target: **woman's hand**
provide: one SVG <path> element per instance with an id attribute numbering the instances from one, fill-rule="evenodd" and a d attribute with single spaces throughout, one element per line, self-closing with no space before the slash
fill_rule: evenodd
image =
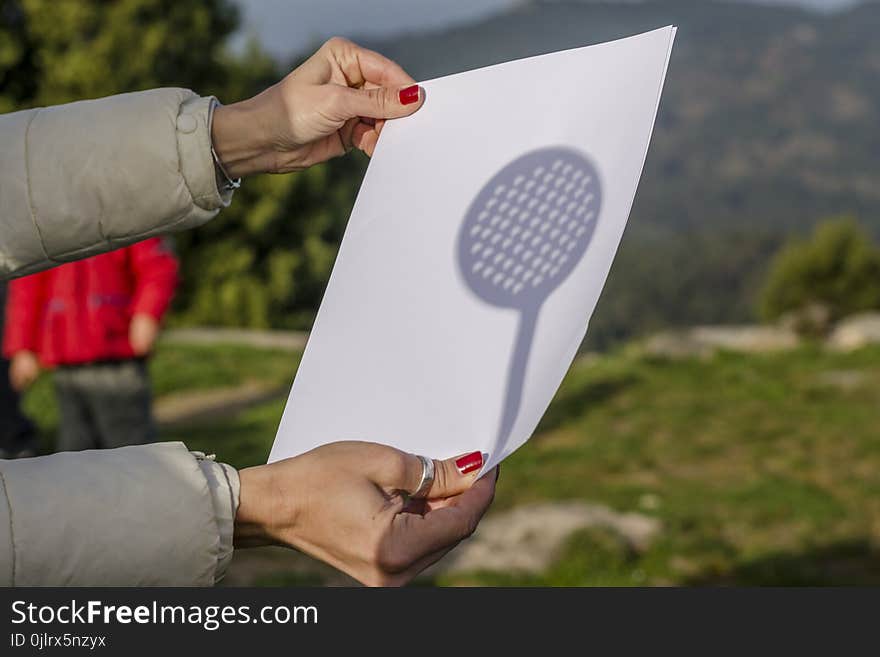
<path id="1" fill-rule="evenodd" d="M 413 113 L 422 105 L 424 95 L 411 77 L 396 64 L 380 55 L 341 38 L 333 38 L 325 43 L 312 57 L 278 83 L 249 100 L 217 108 L 214 113 L 212 135 L 214 147 L 228 174 L 234 178 L 258 172 L 284 173 L 298 170 L 343 154 L 354 146 L 372 155 L 385 119 L 402 117 Z"/>
<path id="2" fill-rule="evenodd" d="M 483 458 L 479 452 L 435 463 L 435 478 L 425 500 L 412 500 L 407 504 L 403 491 L 414 491 L 422 476 L 422 462 L 415 456 L 390 447 L 364 442 L 339 442 L 322 446 L 300 456 L 240 471 L 241 495 L 235 526 L 235 547 L 277 544 L 293 547 L 323 560 L 368 585 L 389 586 L 404 584 L 470 535 L 493 500 L 496 476 L 494 470 L 477 480 Z"/>
<path id="3" fill-rule="evenodd" d="M 9 371 L 10 383 L 13 389 L 18 392 L 22 392 L 32 385 L 38 377 L 40 372 L 40 366 L 38 358 L 32 351 L 18 351 L 13 355 L 10 365 Z"/>

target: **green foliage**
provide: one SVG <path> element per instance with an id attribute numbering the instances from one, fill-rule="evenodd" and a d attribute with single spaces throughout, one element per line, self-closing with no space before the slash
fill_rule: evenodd
<path id="1" fill-rule="evenodd" d="M 17 109 L 36 94 L 37 75 L 33 43 L 27 28 L 25 12 L 16 0 L 0 0 L 0 113 L 8 112 Z"/>
<path id="2" fill-rule="evenodd" d="M 688 326 L 698 323 L 719 324 L 736 323 L 751 319 L 759 287 L 764 279 L 767 263 L 782 241 L 780 234 L 758 229 L 720 229 L 714 227 L 668 235 L 656 234 L 647 237 L 637 231 L 626 234 L 590 325 L 587 347 L 603 349 L 637 335 L 661 330 L 673 326 Z"/>
<path id="3" fill-rule="evenodd" d="M 229 0 L 0 0 L 0 112 L 161 86 L 188 87 L 230 103 L 252 95 L 277 80 L 283 74 L 275 62 L 252 41 L 239 56 L 231 55 L 224 44 L 239 22 L 236 6 Z M 236 194 L 232 206 L 204 228 L 177 236 L 177 245 L 183 268 L 183 284 L 176 298 L 174 322 L 256 327 L 309 327 L 327 281 L 366 160 L 355 156 L 338 160 L 294 176 L 254 177 Z"/>
<path id="4" fill-rule="evenodd" d="M 769 320 L 776 319 L 787 312 L 801 310 L 811 305 L 821 305 L 829 310 L 832 321 L 856 312 L 880 308 L 880 251 L 854 220 L 842 218 L 826 222 L 818 226 L 810 239 L 795 242 L 784 248 L 774 260 L 760 299 L 760 315 Z"/>
<path id="5" fill-rule="evenodd" d="M 36 46 L 36 62 L 40 77 L 39 88 L 33 101 L 38 104 L 52 104 L 160 86 L 174 85 L 204 89 L 215 87 L 224 79 L 221 58 L 224 40 L 237 25 L 237 10 L 229 0 L 118 0 L 113 2 L 73 0 L 19 0 L 27 18 L 27 29 Z"/>
<path id="6" fill-rule="evenodd" d="M 237 194 L 232 206 L 201 230 L 179 235 L 178 240 L 183 258 L 184 284 L 178 296 L 179 314 L 177 322 L 227 326 L 302 328 L 310 327 L 328 279 L 366 161 L 364 157 L 348 156 L 291 176 L 261 176 L 250 179 Z"/>

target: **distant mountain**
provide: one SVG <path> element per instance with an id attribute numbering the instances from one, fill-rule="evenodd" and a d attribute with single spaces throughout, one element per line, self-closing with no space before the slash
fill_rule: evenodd
<path id="1" fill-rule="evenodd" d="M 762 270 L 774 248 L 792 231 L 801 232 L 826 216 L 851 212 L 880 234 L 880 5 L 873 2 L 831 15 L 790 7 L 683 0 L 634 2 L 530 1 L 479 23 L 447 30 L 414 34 L 374 45 L 400 62 L 420 80 L 512 59 L 623 37 L 673 23 L 680 26 L 653 143 L 622 251 L 593 327 L 600 342 L 669 324 L 748 319 Z"/>
<path id="2" fill-rule="evenodd" d="M 307 50 L 329 37 L 339 33 L 350 36 L 351 26 L 357 26 L 358 37 L 362 40 L 365 35 L 372 35 L 376 38 L 397 34 L 413 26 L 434 29 L 444 26 L 461 23 L 494 13 L 504 8 L 520 4 L 523 0 L 440 0 L 432 2 L 405 0 L 323 0 L 319 3 L 312 0 L 233 0 L 243 10 L 244 22 L 232 43 L 237 50 L 245 48 L 249 36 L 256 36 L 264 48 L 281 60 Z M 861 0 L 738 0 L 746 3 L 798 5 L 824 11 L 834 11 L 856 5 Z"/>
<path id="3" fill-rule="evenodd" d="M 634 3 L 560 2 L 531 2 L 484 22 L 439 33 L 420 34 L 382 44 L 383 49 L 422 79 L 512 59 L 622 37 L 672 23 L 680 26 L 653 144 L 633 224 L 655 224 L 660 228 L 696 228 L 706 225 L 757 223 L 792 226 L 833 213 L 854 211 L 880 222 L 880 38 L 880 5 L 872 4 L 840 14 L 824 15 L 791 8 L 714 3 L 703 0 Z"/>

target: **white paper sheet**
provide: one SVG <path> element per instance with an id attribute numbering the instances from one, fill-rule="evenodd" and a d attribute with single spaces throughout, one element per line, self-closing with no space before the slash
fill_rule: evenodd
<path id="1" fill-rule="evenodd" d="M 439 459 L 482 449 L 487 471 L 530 438 L 581 344 L 627 222 L 648 149 L 676 29 L 668 27 L 623 40 L 524 59 L 424 82 L 426 105 L 410 118 L 388 122 L 363 182 L 270 455 L 270 462 L 339 440 L 370 440 Z"/>

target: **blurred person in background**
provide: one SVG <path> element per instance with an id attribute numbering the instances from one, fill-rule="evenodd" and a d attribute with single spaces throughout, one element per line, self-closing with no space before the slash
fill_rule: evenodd
<path id="1" fill-rule="evenodd" d="M 157 438 L 151 407 L 151 391 L 146 362 L 158 335 L 160 323 L 171 301 L 178 279 L 178 263 L 165 238 L 152 238 L 122 249 L 10 281 L 3 353 L 11 360 L 9 378 L 14 391 L 23 391 L 35 381 L 42 367 L 55 368 L 54 379 L 59 408 L 58 452 L 151 443 Z"/>
<path id="2" fill-rule="evenodd" d="M 19 405 L 19 397 L 16 391 L 10 386 L 9 371 L 9 363 L 6 359 L 0 358 L 0 459 L 21 458 L 35 456 L 37 451 L 36 433 L 33 425 L 22 412 Z M 0 335 L 2 335 L 5 301 L 7 291 L 5 283 L 0 282 Z"/>

